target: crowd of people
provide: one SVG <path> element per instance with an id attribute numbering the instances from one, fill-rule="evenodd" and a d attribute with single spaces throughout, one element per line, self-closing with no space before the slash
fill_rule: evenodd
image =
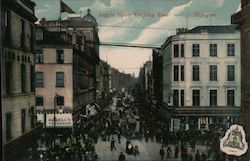
<path id="1" fill-rule="evenodd" d="M 139 115 L 140 128 L 138 132 L 141 137 L 144 137 L 146 142 L 153 141 L 160 143 L 159 152 L 161 160 L 173 158 L 180 158 L 184 161 L 196 161 L 217 160 L 224 161 L 231 158 L 220 151 L 218 142 L 224 132 L 225 131 L 220 132 L 216 129 L 212 130 L 194 130 L 170 132 L 166 123 L 156 118 L 157 116 L 153 111 L 142 111 L 146 109 L 136 108 L 137 104 L 132 102 L 129 106 L 112 110 L 108 108 L 96 115 L 92 116 L 81 115 L 78 120 L 74 124 L 74 133 L 71 132 L 65 133 L 60 137 L 44 132 L 38 140 L 36 146 L 29 149 L 29 161 L 44 161 L 48 160 L 67 161 L 98 161 L 98 156 L 95 150 L 95 145 L 98 141 L 98 138 L 101 137 L 102 141 L 106 141 L 110 142 L 110 151 L 117 151 L 119 154 L 118 161 L 125 161 L 127 155 L 140 155 L 138 146 L 133 144 L 128 135 L 131 133 L 131 127 L 129 127 L 127 117 L 133 115 Z M 117 143 L 121 144 L 121 136 L 127 137 L 125 148 L 126 154 L 124 154 L 116 149 L 116 137 L 117 139 Z M 195 146 L 199 145 L 207 147 L 205 151 L 201 151 Z"/>

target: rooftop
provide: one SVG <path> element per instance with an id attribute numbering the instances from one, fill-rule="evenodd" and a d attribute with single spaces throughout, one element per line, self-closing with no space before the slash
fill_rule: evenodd
<path id="1" fill-rule="evenodd" d="M 225 25 L 223 26 L 198 26 L 192 29 L 185 32 L 186 33 L 205 33 L 203 32 L 210 33 L 235 33 L 236 31 L 236 25 Z"/>

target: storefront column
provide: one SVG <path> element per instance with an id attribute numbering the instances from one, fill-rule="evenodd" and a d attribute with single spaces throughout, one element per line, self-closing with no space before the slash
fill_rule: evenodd
<path id="1" fill-rule="evenodd" d="M 189 125 L 188 116 L 185 116 L 185 131 L 189 130 Z"/>
<path id="2" fill-rule="evenodd" d="M 206 117 L 206 125 L 205 129 L 208 130 L 209 128 L 209 119 L 210 118 Z"/>
<path id="3" fill-rule="evenodd" d="M 174 124 L 173 126 L 174 122 L 172 117 L 170 120 L 170 130 L 169 128 L 170 132 L 174 132 L 173 131 Z"/>

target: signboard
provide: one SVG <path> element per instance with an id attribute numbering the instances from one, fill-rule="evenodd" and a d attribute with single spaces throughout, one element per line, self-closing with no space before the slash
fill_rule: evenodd
<path id="1" fill-rule="evenodd" d="M 37 120 L 37 122 L 44 123 L 44 114 L 42 113 L 38 113 L 36 114 Z"/>
<path id="2" fill-rule="evenodd" d="M 180 130 L 180 119 L 173 118 L 175 119 L 173 119 L 174 123 L 174 127 L 173 125 L 174 131 L 176 131 Z"/>
<path id="3" fill-rule="evenodd" d="M 245 134 L 245 132 L 242 126 L 235 124 L 237 125 L 231 125 L 231 126 L 227 131 L 225 135 L 220 141 L 220 149 L 225 153 L 229 155 L 240 156 L 246 153 L 247 149 L 248 149 L 248 145 L 246 141 Z"/>
<path id="4" fill-rule="evenodd" d="M 53 113 L 51 114 L 46 114 L 46 128 L 54 128 L 54 124 L 55 122 L 55 127 L 58 128 L 72 128 L 73 126 L 73 121 L 72 114 L 70 113 L 61 113 L 55 114 L 56 121 L 54 121 L 54 115 Z"/>

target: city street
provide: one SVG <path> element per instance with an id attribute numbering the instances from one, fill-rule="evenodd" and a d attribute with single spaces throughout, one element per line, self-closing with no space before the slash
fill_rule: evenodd
<path id="1" fill-rule="evenodd" d="M 1 78 L 1 136 L 2 145 L 0 151 L 4 161 L 246 161 L 250 161 L 249 143 L 250 135 L 250 108 L 249 57 L 250 23 L 250 0 L 212 0 L 206 1 L 198 0 L 174 1 L 160 0 L 156 1 L 96 0 L 73 1 L 69 0 L 44 1 L 40 0 L 0 0 L 1 26 L 0 38 Z"/>
<path id="2" fill-rule="evenodd" d="M 117 160 L 121 151 L 126 157 L 126 161 L 134 161 L 138 160 L 143 161 L 160 161 L 160 158 L 159 151 L 161 147 L 161 144 L 153 141 L 153 142 L 149 140 L 147 144 L 144 138 L 141 139 L 131 140 L 133 145 L 137 145 L 139 149 L 140 154 L 136 155 L 138 156 L 130 155 L 126 154 L 125 148 L 126 144 L 126 138 L 122 137 L 120 145 L 117 141 L 115 144 L 116 150 L 111 151 L 110 148 L 110 142 L 106 141 L 101 141 L 101 139 L 99 139 L 99 140 L 95 147 L 96 147 L 96 151 L 100 160 L 103 161 L 108 161 Z M 170 145 L 171 151 L 170 159 L 166 157 L 167 150 L 166 146 L 164 149 L 165 153 L 164 160 L 175 161 L 181 161 L 181 156 L 180 151 L 178 157 L 179 158 L 174 158 L 174 145 Z M 202 152 L 206 152 L 207 148 L 204 146 L 198 145 L 197 144 L 196 149 L 198 149 Z M 191 153 L 191 147 L 188 147 L 188 153 Z M 117 136 L 113 136 L 115 137 L 113 138 L 117 140 Z M 193 159 L 195 155 L 193 152 Z"/>

